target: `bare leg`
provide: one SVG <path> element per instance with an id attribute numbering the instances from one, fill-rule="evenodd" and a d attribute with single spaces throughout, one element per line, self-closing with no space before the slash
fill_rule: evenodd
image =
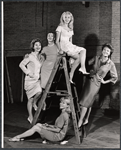
<path id="1" fill-rule="evenodd" d="M 75 69 L 77 68 L 80 62 L 79 58 L 80 60 L 79 56 L 74 62 L 71 69 L 70 74 L 70 80 L 72 81 Z"/>
<path id="2" fill-rule="evenodd" d="M 31 98 L 28 100 L 27 107 L 29 115 L 28 120 L 31 124 L 33 120 L 32 108 L 33 104 L 33 98 Z"/>
<path id="3" fill-rule="evenodd" d="M 83 120 L 87 111 L 87 108 L 86 107 L 82 107 L 81 110 L 80 118 L 78 123 L 78 127 L 82 127 L 80 126 L 83 124 Z"/>
<path id="4" fill-rule="evenodd" d="M 83 125 L 88 124 L 88 120 L 90 115 L 91 109 L 91 107 L 89 108 L 88 109 L 85 120 L 84 121 Z"/>
<path id="5" fill-rule="evenodd" d="M 36 132 L 40 133 L 42 125 L 43 124 L 38 123 L 35 125 L 30 129 L 21 134 L 14 137 L 8 140 L 11 141 L 20 141 L 20 139 L 28 137 L 32 135 Z"/>
<path id="6" fill-rule="evenodd" d="M 39 92 L 34 96 L 33 101 L 33 106 L 35 110 L 36 111 L 38 107 L 37 106 L 36 104 L 39 99 L 41 96 L 41 92 Z"/>
<path id="7" fill-rule="evenodd" d="M 79 56 L 80 58 L 81 68 L 78 70 L 80 71 L 84 74 L 90 74 L 88 73 L 87 72 L 85 67 L 86 53 L 86 49 L 84 47 L 83 50 L 82 49 Z"/>

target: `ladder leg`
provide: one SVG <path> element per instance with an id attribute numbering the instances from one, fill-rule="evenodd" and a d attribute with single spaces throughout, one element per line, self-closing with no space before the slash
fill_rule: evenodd
<path id="1" fill-rule="evenodd" d="M 77 119 L 76 118 L 74 106 L 72 94 L 71 87 L 70 83 L 69 78 L 67 67 L 67 63 L 65 58 L 63 56 L 63 66 L 64 64 L 63 68 L 64 66 L 64 71 L 66 79 L 67 89 L 71 99 L 71 104 L 70 102 L 71 106 L 70 104 L 72 112 L 72 116 L 74 127 L 75 134 L 78 144 L 80 144 L 80 137 L 78 128 L 77 123 Z"/>

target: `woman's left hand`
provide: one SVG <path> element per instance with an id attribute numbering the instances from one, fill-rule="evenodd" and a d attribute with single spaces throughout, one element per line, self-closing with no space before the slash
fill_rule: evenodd
<path id="1" fill-rule="evenodd" d="M 106 84 L 106 80 L 105 82 L 103 79 L 102 77 L 101 82 L 102 84 Z"/>

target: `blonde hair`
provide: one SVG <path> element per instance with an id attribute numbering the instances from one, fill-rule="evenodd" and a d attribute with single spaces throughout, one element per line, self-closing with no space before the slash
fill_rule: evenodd
<path id="1" fill-rule="evenodd" d="M 71 12 L 67 11 L 65 12 L 63 12 L 60 18 L 60 24 L 58 25 L 62 26 L 64 23 L 63 17 L 66 15 L 70 15 L 71 19 L 68 25 L 68 26 L 72 31 L 73 29 L 74 18 Z"/>
<path id="2" fill-rule="evenodd" d="M 61 101 L 65 101 L 68 107 L 66 108 L 66 112 L 69 113 L 71 112 L 70 103 L 70 97 L 63 97 L 59 100 Z"/>

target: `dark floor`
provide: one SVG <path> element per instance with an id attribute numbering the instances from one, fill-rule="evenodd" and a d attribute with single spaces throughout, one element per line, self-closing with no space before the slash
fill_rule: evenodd
<path id="1" fill-rule="evenodd" d="M 54 143 L 42 144 L 42 141 L 38 134 L 36 134 L 33 136 L 29 138 L 24 141 L 18 142 L 9 142 L 8 140 L 9 138 L 21 133 L 31 127 L 27 119 L 28 115 L 27 117 L 26 103 L 18 103 L 16 104 L 6 104 L 5 107 L 4 112 L 5 110 L 4 117 L 4 135 L 3 140 L 4 148 L 120 148 L 120 127 L 119 112 L 115 111 L 116 110 L 104 109 L 97 109 L 93 108 L 89 121 L 89 123 L 86 128 L 87 133 L 87 137 L 83 139 L 83 142 L 79 145 L 77 144 L 72 124 L 70 125 L 70 129 L 66 137 L 68 141 L 68 143 L 64 145 L 60 145 L 59 143 Z M 46 112 L 46 116 L 48 116 L 44 119 L 48 122 L 54 120 L 59 113 L 58 108 L 52 107 L 54 108 L 50 109 Z"/>

